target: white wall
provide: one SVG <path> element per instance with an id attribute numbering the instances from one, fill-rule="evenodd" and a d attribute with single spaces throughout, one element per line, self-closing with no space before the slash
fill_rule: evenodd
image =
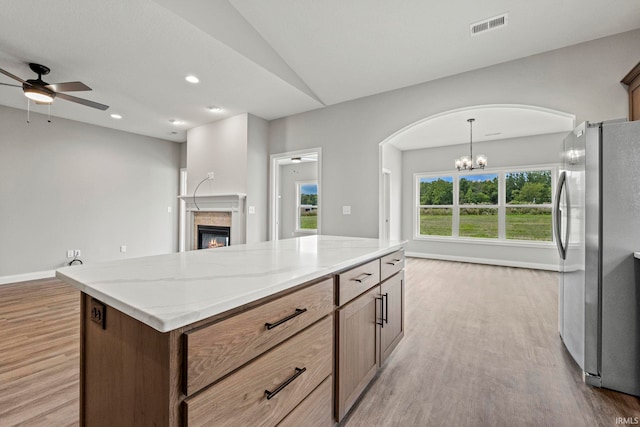
<path id="1" fill-rule="evenodd" d="M 270 154 L 323 146 L 323 234 L 376 237 L 378 233 L 379 191 L 379 144 L 395 132 L 414 122 L 441 112 L 475 105 L 498 104 L 520 104 L 538 106 L 574 114 L 578 122 L 586 120 L 603 120 L 624 117 L 628 115 L 628 100 L 626 91 L 618 81 L 637 63 L 640 54 L 640 30 L 618 35 L 517 60 L 410 87 L 384 93 L 273 121 L 270 126 Z M 353 214 L 349 216 L 342 215 L 342 205 L 351 205 Z M 441 169 L 451 166 L 448 160 Z"/>
<path id="2" fill-rule="evenodd" d="M 247 201 L 246 206 L 249 208 L 253 207 L 256 213 L 247 212 L 247 226 L 246 239 L 247 243 L 255 242 L 266 241 L 268 237 L 268 174 L 269 166 L 268 143 L 268 121 L 249 114 L 248 119 L 247 174 Z"/>
<path id="3" fill-rule="evenodd" d="M 280 205 L 279 232 L 279 239 L 308 235 L 308 233 L 296 233 L 297 210 L 296 209 L 297 203 L 296 194 L 297 196 L 296 182 L 303 181 L 317 181 L 317 162 L 304 162 L 304 163 L 284 165 L 280 165 L 279 184 Z M 321 205 L 318 209 L 322 209 Z"/>
<path id="4" fill-rule="evenodd" d="M 229 193 L 247 193 L 247 183 L 248 114 L 243 114 L 187 130 L 187 167 L 188 179 L 187 193 L 192 195 L 195 188 L 202 179 L 206 178 L 208 172 L 214 172 L 215 176 L 213 180 L 206 181 L 198 188 L 198 195 Z"/>
<path id="5" fill-rule="evenodd" d="M 453 173 L 453 160 L 468 151 L 468 144 L 459 145 L 418 150 L 404 151 L 402 157 L 403 171 L 402 196 L 403 212 L 403 238 L 410 240 L 405 249 L 411 254 L 446 259 L 499 264 L 503 265 L 550 269 L 557 269 L 559 264 L 557 249 L 553 243 L 511 243 L 507 245 L 496 242 L 485 243 L 479 240 L 473 241 L 467 239 L 463 242 L 445 241 L 434 239 L 414 239 L 415 188 L 414 173 Z M 489 168 L 502 168 L 522 166 L 559 165 L 562 142 L 568 132 L 511 139 L 474 143 L 475 147 L 489 158 Z M 443 169 L 444 164 L 452 167 Z"/>
<path id="6" fill-rule="evenodd" d="M 81 249 L 84 263 L 113 259 L 173 252 L 177 250 L 177 194 L 180 159 L 180 144 L 58 118 L 49 123 L 44 115 L 31 113 L 31 124 L 26 124 L 26 111 L 0 106 L 0 238 L 0 283 L 11 276 L 52 270 L 67 264 L 66 250 Z M 120 245 L 127 245 L 127 253 L 120 253 Z"/>

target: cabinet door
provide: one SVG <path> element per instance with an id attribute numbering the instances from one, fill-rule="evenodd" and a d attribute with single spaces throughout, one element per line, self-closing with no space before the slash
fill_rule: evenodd
<path id="1" fill-rule="evenodd" d="M 379 295 L 380 287 L 376 286 L 370 290 L 352 301 L 337 311 L 337 343 L 336 354 L 337 360 L 335 408 L 336 418 L 339 422 L 348 411 L 375 375 L 379 364 L 379 328 L 376 322 L 379 318 L 381 303 Z"/>
<path id="2" fill-rule="evenodd" d="M 381 284 L 382 306 L 382 323 L 380 327 L 381 338 L 380 355 L 380 365 L 382 365 L 395 348 L 404 335 L 404 272 L 401 271 Z"/>

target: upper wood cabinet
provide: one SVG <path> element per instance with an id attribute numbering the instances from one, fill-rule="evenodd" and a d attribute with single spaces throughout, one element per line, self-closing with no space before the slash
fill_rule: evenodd
<path id="1" fill-rule="evenodd" d="M 629 96 L 629 121 L 640 120 L 640 63 L 638 63 L 620 82 L 628 86 Z"/>

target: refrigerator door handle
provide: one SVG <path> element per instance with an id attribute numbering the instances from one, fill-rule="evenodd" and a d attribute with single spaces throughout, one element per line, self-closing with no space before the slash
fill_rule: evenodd
<path id="1" fill-rule="evenodd" d="M 556 243 L 560 257 L 564 260 L 566 259 L 566 242 L 562 241 L 561 225 L 562 219 L 562 212 L 560 208 L 560 203 L 563 190 L 566 190 L 566 171 L 562 171 L 558 179 L 556 194 L 555 193 L 554 208 L 555 222 L 554 231 Z"/>

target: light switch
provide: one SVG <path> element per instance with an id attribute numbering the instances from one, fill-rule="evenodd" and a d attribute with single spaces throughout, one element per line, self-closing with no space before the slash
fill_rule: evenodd
<path id="1" fill-rule="evenodd" d="M 170 206 L 167 207 L 167 212 L 170 213 L 172 212 L 172 207 Z"/>
<path id="2" fill-rule="evenodd" d="M 343 215 L 350 215 L 351 213 L 351 206 L 343 206 Z"/>

